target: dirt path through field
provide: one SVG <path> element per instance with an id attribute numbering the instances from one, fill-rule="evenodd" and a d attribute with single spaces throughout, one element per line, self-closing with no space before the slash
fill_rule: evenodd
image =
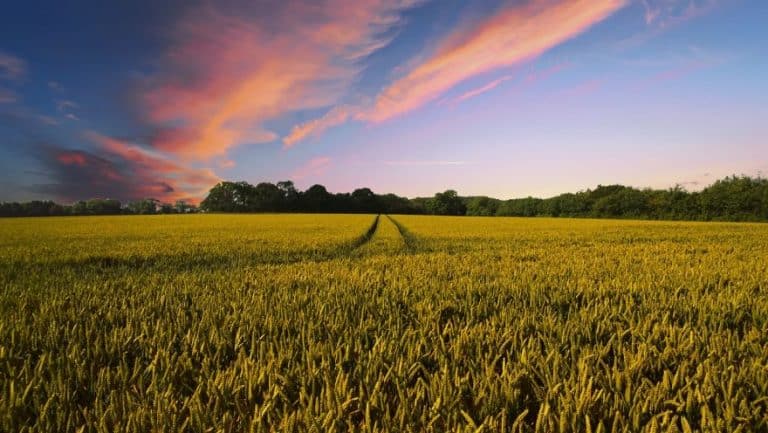
<path id="1" fill-rule="evenodd" d="M 407 250 L 407 245 L 398 228 L 389 218 L 380 218 L 377 225 L 377 229 L 372 237 L 360 247 L 353 251 L 353 256 L 358 257 L 377 255 L 392 255 L 399 254 Z"/>
<path id="2" fill-rule="evenodd" d="M 395 226 L 405 245 L 408 251 L 416 251 L 417 247 L 418 240 L 407 228 L 392 217 L 390 215 L 386 215 L 387 219 Z"/>

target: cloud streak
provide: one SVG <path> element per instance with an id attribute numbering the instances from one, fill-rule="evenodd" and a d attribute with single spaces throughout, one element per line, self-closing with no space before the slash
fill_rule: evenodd
<path id="1" fill-rule="evenodd" d="M 173 42 L 159 67 L 162 72 L 148 79 L 142 101 L 148 121 L 157 128 L 152 144 L 157 148 L 191 160 L 201 160 L 224 155 L 233 147 L 246 143 L 262 143 L 274 141 L 278 136 L 265 125 L 268 121 L 292 112 L 334 105 L 347 93 L 360 69 L 359 61 L 389 43 L 392 31 L 401 21 L 400 12 L 416 4 L 416 0 L 304 0 L 278 4 L 267 14 L 241 4 L 236 11 L 209 5 L 193 11 L 180 20 L 173 33 Z"/>
<path id="2" fill-rule="evenodd" d="M 384 164 L 390 166 L 403 166 L 407 167 L 420 166 L 460 166 L 470 164 L 465 161 L 437 160 L 401 160 L 399 161 L 384 161 Z"/>
<path id="3" fill-rule="evenodd" d="M 335 107 L 320 118 L 294 126 L 288 136 L 283 139 L 284 148 L 288 148 L 293 147 L 296 143 L 309 137 L 319 135 L 326 130 L 330 128 L 344 123 L 351 117 L 355 115 L 356 108 L 343 105 Z"/>
<path id="4" fill-rule="evenodd" d="M 485 85 L 475 89 L 466 92 L 455 99 L 453 103 L 459 103 L 466 100 L 480 95 L 494 89 L 504 82 L 512 79 L 514 77 L 511 75 L 507 75 L 492 81 Z"/>
<path id="5" fill-rule="evenodd" d="M 90 131 L 85 134 L 86 139 L 98 146 L 92 151 L 76 149 L 65 149 L 52 146 L 43 146 L 42 161 L 48 168 L 48 175 L 53 179 L 52 183 L 34 186 L 32 190 L 39 193 L 52 194 L 58 199 L 68 201 L 97 197 L 130 200 L 153 198 L 168 202 L 182 199 L 196 204 L 210 187 L 220 180 L 210 169 L 186 167 L 162 155 L 129 142 Z"/>
<path id="6" fill-rule="evenodd" d="M 290 148 L 300 141 L 319 134 L 329 128 L 353 119 L 373 123 L 379 123 L 412 111 L 436 99 L 457 85 L 473 77 L 499 69 L 513 66 L 532 59 L 555 46 L 578 35 L 609 16 L 626 4 L 626 0 L 533 0 L 523 4 L 509 3 L 490 16 L 469 27 L 463 27 L 449 33 L 438 42 L 436 51 L 419 61 L 411 61 L 409 70 L 403 67 L 397 69 L 410 71 L 384 88 L 372 103 L 359 107 L 341 106 L 334 108 L 320 118 L 295 126 L 283 140 L 285 148 Z M 493 90 L 505 81 L 512 79 L 511 75 L 506 75 L 478 88 L 466 92 L 450 101 L 454 104 Z M 526 82 L 536 81 L 537 77 L 527 77 Z"/>
<path id="7" fill-rule="evenodd" d="M 493 16 L 471 28 L 459 30 L 448 35 L 433 55 L 414 67 L 409 73 L 397 80 L 380 93 L 373 108 L 362 117 L 371 122 L 382 122 L 413 110 L 435 99 L 456 85 L 471 77 L 532 59 L 553 47 L 585 31 L 625 5 L 625 0 L 539 0 L 520 5 L 516 4 L 503 8 Z"/>
<path id="8" fill-rule="evenodd" d="M 655 26 L 662 29 L 673 25 L 679 24 L 707 13 L 717 5 L 718 0 L 642 0 L 642 4 L 645 12 L 644 16 L 646 24 L 650 26 Z"/>

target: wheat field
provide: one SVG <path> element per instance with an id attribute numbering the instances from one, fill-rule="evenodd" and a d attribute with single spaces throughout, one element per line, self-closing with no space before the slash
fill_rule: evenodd
<path id="1" fill-rule="evenodd" d="M 766 432 L 768 424 L 768 225 L 733 223 L 680 223 L 573 219 L 347 215 L 177 215 L 0 220 L 0 431 L 18 432 L 590 432 Z"/>

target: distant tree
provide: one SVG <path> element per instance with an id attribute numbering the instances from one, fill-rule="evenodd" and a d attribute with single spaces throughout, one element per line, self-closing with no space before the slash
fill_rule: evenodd
<path id="1" fill-rule="evenodd" d="M 419 204 L 417 201 L 398 196 L 390 193 L 390 194 L 381 195 L 377 196 L 380 203 L 383 213 L 392 214 L 420 214 L 425 213 L 424 206 Z"/>
<path id="2" fill-rule="evenodd" d="M 464 215 L 466 212 L 466 207 L 461 199 L 455 190 L 447 190 L 442 193 L 436 193 L 435 196 L 426 202 L 427 209 L 430 213 L 438 215 Z"/>
<path id="3" fill-rule="evenodd" d="M 277 186 L 271 183 L 264 182 L 258 184 L 253 190 L 253 202 L 249 210 L 261 212 L 276 212 L 281 210 L 283 198 L 283 193 Z"/>
<path id="4" fill-rule="evenodd" d="M 159 201 L 155 199 L 149 199 L 137 200 L 129 203 L 128 208 L 131 213 L 144 215 L 151 214 L 157 214 Z"/>
<path id="5" fill-rule="evenodd" d="M 91 215 L 101 215 L 120 214 L 122 210 L 120 201 L 111 199 L 92 199 L 85 202 L 84 201 L 85 213 Z"/>
<path id="6" fill-rule="evenodd" d="M 189 205 L 185 200 L 177 200 L 174 205 L 176 212 L 182 214 L 190 212 L 193 207 L 193 206 Z"/>
<path id="7" fill-rule="evenodd" d="M 381 212 L 381 207 L 378 198 L 370 188 L 360 188 L 352 191 L 351 198 L 353 203 L 354 211 L 370 213 L 377 213 Z"/>
<path id="8" fill-rule="evenodd" d="M 253 187 L 245 182 L 230 182 L 224 181 L 214 186 L 209 192 L 208 196 L 200 204 L 201 209 L 211 212 L 247 212 L 249 208 L 250 194 Z"/>
<path id="9" fill-rule="evenodd" d="M 768 180 L 761 178 L 752 178 L 745 176 L 731 176 L 717 181 L 700 192 L 700 201 L 703 215 L 705 219 L 728 220 L 753 220 L 761 217 L 765 219 L 766 193 L 768 186 Z"/>
<path id="10" fill-rule="evenodd" d="M 483 196 L 481 197 L 473 197 L 467 202 L 466 209 L 466 215 L 475 216 L 495 216 L 501 203 L 499 200 Z"/>
<path id="11" fill-rule="evenodd" d="M 646 196 L 642 191 L 633 188 L 625 187 L 620 188 L 616 188 L 613 192 L 603 195 L 594 202 L 592 211 L 594 216 L 625 217 L 631 217 L 636 218 L 648 215 L 648 208 Z"/>
<path id="12" fill-rule="evenodd" d="M 279 181 L 276 185 L 281 194 L 282 198 L 281 202 L 282 204 L 281 210 L 286 211 L 291 211 L 296 210 L 299 203 L 300 197 L 300 193 L 295 187 L 293 181 L 287 180 L 289 181 Z"/>
<path id="13" fill-rule="evenodd" d="M 333 210 L 332 197 L 331 195 L 323 185 L 315 184 L 302 193 L 302 209 L 311 212 L 327 212 Z"/>

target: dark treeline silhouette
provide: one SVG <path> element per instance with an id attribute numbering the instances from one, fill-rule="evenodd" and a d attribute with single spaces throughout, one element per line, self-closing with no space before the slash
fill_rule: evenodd
<path id="1" fill-rule="evenodd" d="M 487 197 L 474 197 L 466 199 L 467 215 L 532 216 L 618 218 L 678 220 L 768 221 L 768 179 L 743 176 L 732 176 L 719 180 L 698 192 L 689 192 L 678 186 L 667 190 L 641 189 L 619 185 L 598 186 L 597 188 L 575 193 L 567 193 L 546 199 L 530 197 L 503 201 Z"/>
<path id="2" fill-rule="evenodd" d="M 768 220 L 768 179 L 739 176 L 732 176 L 718 181 L 698 192 L 689 192 L 679 186 L 667 190 L 641 189 L 619 185 L 602 186 L 575 193 L 567 193 L 546 199 L 529 197 L 520 199 L 502 200 L 489 197 L 461 197 L 453 190 L 437 193 L 433 197 L 409 199 L 392 194 L 378 195 L 366 187 L 349 193 L 329 193 L 323 185 L 315 185 L 302 192 L 297 190 L 292 182 L 262 183 L 254 186 L 245 182 L 223 182 L 215 186 L 200 206 L 202 210 L 213 212 L 342 212 L 493 216 L 541 216 L 690 220 L 761 221 Z"/>
<path id="3" fill-rule="evenodd" d="M 198 211 L 197 207 L 190 205 L 183 201 L 178 201 L 174 204 L 164 203 L 154 199 L 146 199 L 128 202 L 124 204 L 117 200 L 111 199 L 93 199 L 85 201 L 79 201 L 70 205 L 64 205 L 49 201 L 33 201 L 21 203 L 15 202 L 6 202 L 0 203 L 0 217 L 54 216 L 87 215 L 113 215 L 190 213 Z"/>
<path id="4" fill-rule="evenodd" d="M 731 176 L 717 181 L 700 191 L 690 192 L 679 186 L 665 190 L 636 188 L 619 185 L 608 185 L 573 193 L 567 193 L 545 199 L 531 197 L 507 200 L 501 200 L 489 197 L 461 197 L 453 190 L 437 193 L 433 197 L 409 199 L 392 194 L 379 195 L 367 188 L 357 189 L 350 193 L 330 193 L 323 185 L 314 185 L 304 191 L 297 190 L 291 181 L 252 185 L 246 182 L 222 182 L 213 187 L 206 198 L 201 202 L 199 210 L 207 212 L 297 212 L 320 213 L 379 213 L 489 216 L 539 216 L 686 220 L 753 221 L 768 221 L 768 179 L 745 176 Z M 167 205 L 153 198 L 125 203 L 109 199 L 94 199 L 69 205 L 62 205 L 49 201 L 35 201 L 24 203 L 0 203 L 0 216 L 106 215 L 119 214 L 190 213 L 199 209 L 182 201 Z"/>
<path id="5" fill-rule="evenodd" d="M 350 193 L 330 193 L 323 185 L 314 185 L 302 192 L 296 189 L 292 181 L 283 181 L 276 184 L 264 182 L 254 186 L 246 182 L 222 182 L 213 187 L 206 198 L 199 204 L 202 210 L 210 212 L 297 212 L 320 213 L 391 213 L 395 214 L 422 213 L 425 212 L 409 199 L 392 194 L 378 195 L 368 188 L 359 188 Z"/>

